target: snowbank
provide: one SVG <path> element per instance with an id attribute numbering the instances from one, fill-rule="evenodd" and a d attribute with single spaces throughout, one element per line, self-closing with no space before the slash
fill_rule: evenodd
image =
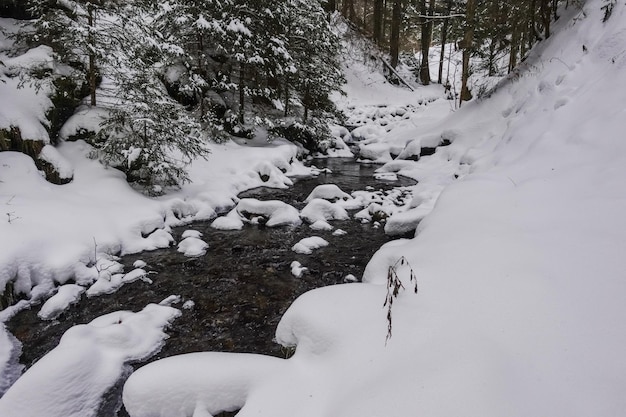
<path id="1" fill-rule="evenodd" d="M 64 334 L 58 346 L 29 369 L 6 393 L 0 400 L 0 414 L 4 417 L 34 417 L 39 416 L 62 417 L 83 417 L 96 416 L 104 395 L 127 371 L 124 366 L 129 362 L 143 359 L 157 352 L 166 337 L 162 329 L 180 314 L 179 310 L 166 306 L 151 304 L 138 313 L 119 311 L 102 316 L 85 325 L 74 326 Z"/>

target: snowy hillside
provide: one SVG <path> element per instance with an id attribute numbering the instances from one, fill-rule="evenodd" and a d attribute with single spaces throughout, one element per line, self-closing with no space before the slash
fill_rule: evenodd
<path id="1" fill-rule="evenodd" d="M 386 232 L 399 235 L 418 226 L 414 238 L 395 240 L 382 247 L 369 263 L 361 283 L 331 286 L 308 292 L 293 303 L 278 325 L 275 341 L 296 351 L 288 360 L 255 355 L 208 352 L 184 355 L 154 362 L 133 373 L 124 386 L 123 402 L 131 417 L 170 416 L 200 417 L 239 409 L 238 416 L 507 416 L 603 417 L 623 415 L 626 409 L 626 337 L 624 297 L 626 293 L 626 143 L 623 139 L 626 122 L 626 5 L 617 3 L 608 22 L 602 23 L 601 0 L 588 0 L 584 6 L 564 9 L 551 37 L 536 46 L 522 66 L 485 99 L 472 101 L 457 110 L 437 85 L 413 92 L 391 85 L 354 61 L 346 64 L 347 96 L 337 99 L 355 130 L 334 129 L 359 150 L 362 159 L 381 163 L 379 175 L 404 175 L 417 180 L 409 206 L 389 208 Z M 28 157 L 12 152 L 0 152 L 0 203 L 9 221 L 0 224 L 0 289 L 9 282 L 29 298 L 0 313 L 0 394 L 0 416 L 8 416 L 77 416 L 96 415 L 100 397 L 125 371 L 124 362 L 153 354 L 164 340 L 163 328 L 176 317 L 175 298 L 137 313 L 103 317 L 68 331 L 57 348 L 9 388 L 20 372 L 13 340 L 2 323 L 20 308 L 32 307 L 57 291 L 56 285 L 75 282 L 87 287 L 100 278 L 103 262 L 115 262 L 115 255 L 167 246 L 173 241 L 170 227 L 197 219 L 210 219 L 235 205 L 237 192 L 260 185 L 288 187 L 293 176 L 312 172 L 295 159 L 296 147 L 279 141 L 267 146 L 264 140 L 213 146 L 209 161 L 197 161 L 190 170 L 191 184 L 157 199 L 146 198 L 129 187 L 119 173 L 85 157 L 90 147 L 83 142 L 61 144 L 57 151 L 73 169 L 73 183 L 58 187 L 44 181 Z M 388 279 L 396 277 L 404 284 L 389 306 Z M 432 156 L 422 150 L 439 146 Z"/>

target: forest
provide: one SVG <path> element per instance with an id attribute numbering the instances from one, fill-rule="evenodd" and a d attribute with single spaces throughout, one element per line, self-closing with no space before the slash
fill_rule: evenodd
<path id="1" fill-rule="evenodd" d="M 48 128 L 52 144 L 58 143 L 60 128 L 79 107 L 99 108 L 100 123 L 90 128 L 81 128 L 65 139 L 86 139 L 95 146 L 93 157 L 126 173 L 128 180 L 142 186 L 150 194 L 160 194 L 166 186 L 176 186 L 188 180 L 185 167 L 192 158 L 206 157 L 205 140 L 221 141 L 233 136 L 248 138 L 260 134 L 285 137 L 314 152 L 323 152 L 333 143 L 327 124 L 343 120 L 329 96 L 340 88 L 344 79 L 338 62 L 342 47 L 330 24 L 333 13 L 339 13 L 351 24 L 354 31 L 371 40 L 373 49 L 380 48 L 391 81 L 404 81 L 395 69 L 402 63 L 411 66 L 415 79 L 424 86 L 434 81 L 451 90 L 450 67 L 444 75 L 445 48 L 440 48 L 438 74 L 430 74 L 430 46 L 451 44 L 462 53 L 462 86 L 458 95 L 459 106 L 474 95 L 466 83 L 473 71 L 485 71 L 490 76 L 499 75 L 503 68 L 513 71 L 534 43 L 550 36 L 552 22 L 558 19 L 559 0 L 525 0 L 511 3 L 499 1 L 373 0 L 315 1 L 171 0 L 166 2 L 99 0 L 3 0 L 0 4 L 1 15 L 26 19 L 23 28 L 16 35 L 23 50 L 43 45 L 51 49 L 55 61 L 52 67 L 31 69 L 20 74 L 25 83 L 48 86 L 53 101 Z M 608 16 L 612 6 L 610 1 L 605 7 Z"/>

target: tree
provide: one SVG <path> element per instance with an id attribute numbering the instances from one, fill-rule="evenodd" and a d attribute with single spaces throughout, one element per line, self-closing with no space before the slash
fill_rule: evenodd
<path id="1" fill-rule="evenodd" d="M 429 0 L 428 9 L 427 6 L 426 0 L 420 0 L 420 6 L 421 38 L 420 42 L 422 58 L 419 71 L 420 79 L 423 85 L 429 85 L 431 80 L 429 66 L 429 49 L 432 41 L 433 19 L 435 4 L 435 0 Z"/>
<path id="2" fill-rule="evenodd" d="M 142 186 L 149 194 L 160 194 L 165 187 L 178 186 L 189 179 L 185 168 L 194 158 L 207 156 L 208 152 L 200 125 L 182 106 L 169 96 L 161 80 L 161 70 L 172 54 L 183 53 L 179 46 L 171 43 L 159 32 L 154 30 L 157 25 L 150 17 L 156 15 L 152 9 L 140 11 L 136 10 L 125 18 L 126 36 L 118 38 L 120 48 L 113 51 L 110 58 L 114 65 L 107 69 L 115 89 L 115 99 L 108 107 L 108 115 L 102 123 L 98 136 L 97 149 L 94 155 L 106 164 L 120 169 L 126 173 L 129 180 Z"/>
<path id="3" fill-rule="evenodd" d="M 98 66 L 105 61 L 110 54 L 112 44 L 118 35 L 124 31 L 120 18 L 115 14 L 120 7 L 114 0 L 69 0 L 52 2 L 45 0 L 29 0 L 29 12 L 38 17 L 34 22 L 35 30 L 31 37 L 31 41 L 37 44 L 44 44 L 52 47 L 58 61 L 67 63 L 74 72 L 75 77 L 84 78 L 88 86 L 91 106 L 96 106 L 96 92 L 99 73 Z"/>
<path id="4" fill-rule="evenodd" d="M 462 43 L 463 52 L 462 53 L 462 84 L 459 105 L 460 107 L 463 101 L 468 101 L 473 97 L 468 87 L 469 71 L 469 61 L 473 46 L 473 42 L 475 23 L 476 0 L 467 0 L 466 11 L 465 34 Z"/>
<path id="5" fill-rule="evenodd" d="M 390 43 L 390 47 L 391 65 L 394 69 L 397 66 L 399 58 L 400 42 L 400 31 L 402 22 L 403 8 L 402 0 L 394 0 L 393 2 L 392 17 L 391 26 Z"/>
<path id="6" fill-rule="evenodd" d="M 441 42 L 440 57 L 438 69 L 438 83 L 442 84 L 443 69 L 445 54 L 445 47 L 447 43 L 448 31 L 449 26 L 450 22 L 450 17 L 452 10 L 452 6 L 453 0 L 446 0 L 446 16 L 448 17 L 443 20 L 443 25 L 441 31 Z"/>

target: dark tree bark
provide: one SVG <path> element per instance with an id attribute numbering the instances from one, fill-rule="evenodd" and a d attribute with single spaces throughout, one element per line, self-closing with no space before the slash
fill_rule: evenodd
<path id="1" fill-rule="evenodd" d="M 91 49 L 88 58 L 89 62 L 88 73 L 88 79 L 90 94 L 90 106 L 96 106 L 96 90 L 97 84 L 96 80 L 95 55 L 95 40 L 93 35 L 91 31 L 95 28 L 95 14 L 94 7 L 91 3 L 88 6 L 88 25 L 90 31 L 88 35 L 88 43 Z"/>
<path id="2" fill-rule="evenodd" d="M 397 66 L 399 58 L 399 39 L 400 29 L 402 17 L 402 4 L 401 0 L 394 0 L 392 13 L 390 45 L 391 65 L 394 69 Z"/>
<path id="3" fill-rule="evenodd" d="M 463 101 L 467 101 L 471 100 L 472 96 L 467 84 L 469 76 L 469 60 L 473 45 L 473 41 L 475 24 L 475 20 L 476 0 L 468 0 L 466 8 L 466 28 L 462 46 L 463 47 L 462 58 L 462 82 L 459 106 L 460 107 Z"/>
<path id="4" fill-rule="evenodd" d="M 443 69 L 443 64 L 445 57 L 445 46 L 447 42 L 447 38 L 449 22 L 449 18 L 444 19 L 441 31 L 441 47 L 439 64 L 438 71 L 438 83 L 442 85 L 443 79 L 442 81 Z M 452 9 L 452 4 L 453 0 L 447 0 L 446 9 L 446 15 L 450 16 Z"/>
<path id="5" fill-rule="evenodd" d="M 375 43 L 380 45 L 382 41 L 383 19 L 383 14 L 384 0 L 374 0 L 373 19 L 373 29 L 372 31 L 373 35 L 373 39 Z"/>
<path id="6" fill-rule="evenodd" d="M 544 32 L 544 38 L 547 39 L 550 35 L 551 11 L 551 8 L 549 4 L 549 0 L 541 0 L 540 10 L 542 21 Z"/>
<path id="7" fill-rule="evenodd" d="M 514 22 L 512 26 L 511 42 L 508 69 L 509 74 L 517 65 L 517 56 L 519 48 L 520 36 L 517 22 Z"/>
<path id="8" fill-rule="evenodd" d="M 242 61 L 240 64 L 239 79 L 239 120 L 241 124 L 244 124 L 245 118 L 244 119 L 245 105 L 245 88 L 244 84 L 245 70 L 245 65 Z"/>
<path id="9" fill-rule="evenodd" d="M 429 85 L 431 81 L 429 67 L 429 50 L 432 39 L 433 22 L 432 18 L 429 19 L 424 16 L 433 16 L 434 10 L 435 0 L 429 0 L 428 10 L 426 4 L 426 0 L 420 0 L 421 26 L 421 48 L 422 58 L 420 68 L 420 80 L 423 85 Z"/>

